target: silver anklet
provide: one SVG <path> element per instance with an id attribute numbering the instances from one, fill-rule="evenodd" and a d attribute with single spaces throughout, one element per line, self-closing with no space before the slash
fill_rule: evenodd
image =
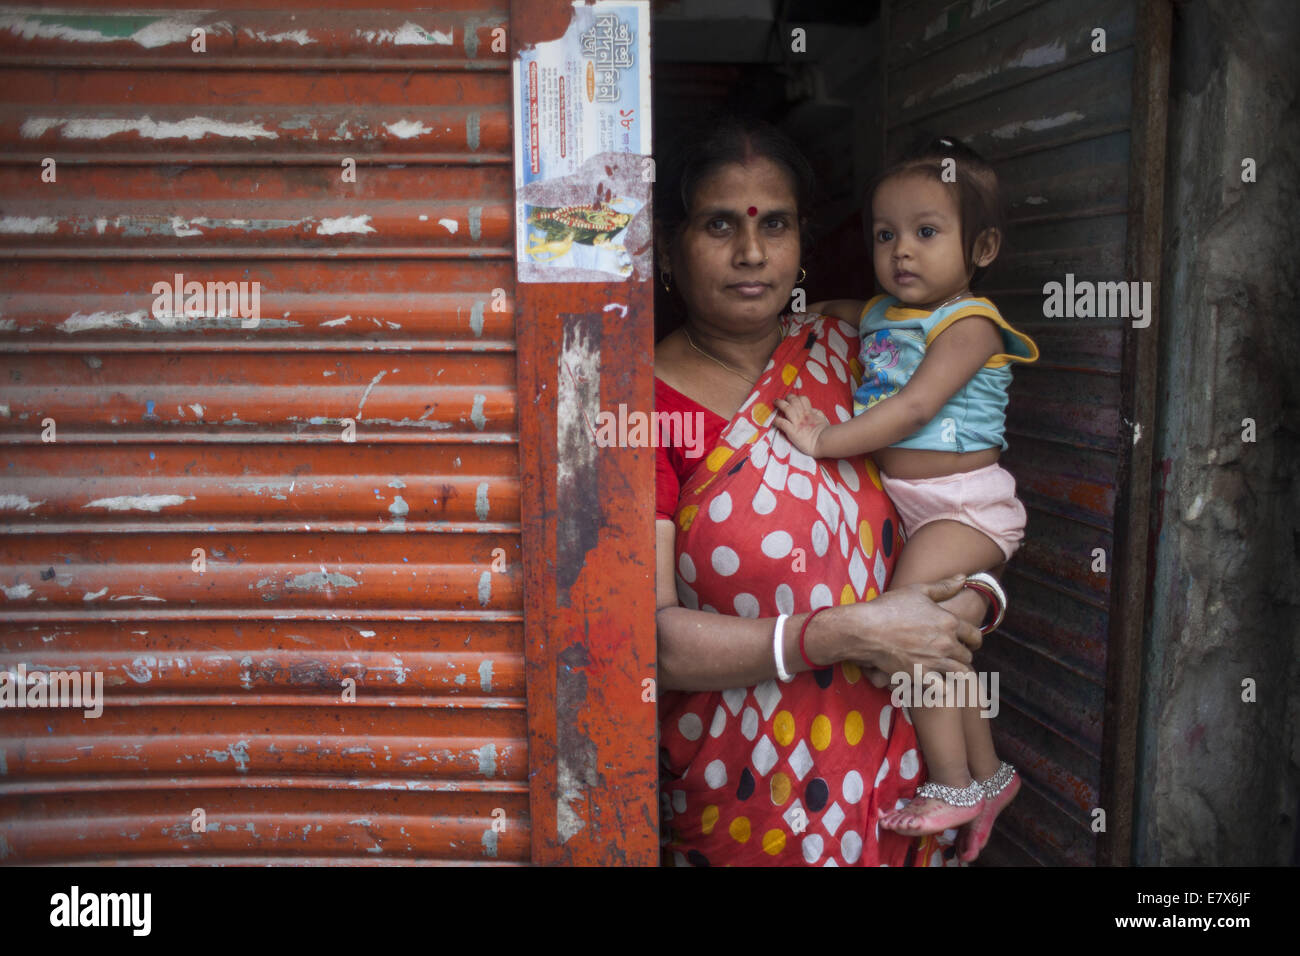
<path id="1" fill-rule="evenodd" d="M 1003 761 L 994 775 L 979 784 L 983 790 L 984 795 L 988 798 L 996 797 L 1008 786 L 1016 772 L 1013 766 Z"/>
<path id="2" fill-rule="evenodd" d="M 916 796 L 934 798 L 953 806 L 962 807 L 968 807 L 976 805 L 984 798 L 985 794 L 980 784 L 973 780 L 970 785 L 964 788 L 951 787 L 930 782 L 924 784 L 916 790 Z"/>

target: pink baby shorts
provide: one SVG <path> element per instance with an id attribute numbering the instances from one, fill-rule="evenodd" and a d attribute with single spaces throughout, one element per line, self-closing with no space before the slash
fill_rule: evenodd
<path id="1" fill-rule="evenodd" d="M 880 472 L 884 489 L 894 503 L 909 537 L 925 524 L 938 520 L 953 520 L 981 531 L 999 545 L 1008 560 L 1014 553 L 1023 537 L 1027 517 L 1025 508 L 1016 497 L 1014 476 L 995 463 L 976 470 L 932 478 L 916 479 L 894 478 Z"/>

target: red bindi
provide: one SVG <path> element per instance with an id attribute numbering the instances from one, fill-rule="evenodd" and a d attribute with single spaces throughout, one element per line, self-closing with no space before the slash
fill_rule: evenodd
<path id="1" fill-rule="evenodd" d="M 756 207 L 750 206 L 747 211 L 749 216 L 752 217 L 756 216 L 758 211 Z"/>

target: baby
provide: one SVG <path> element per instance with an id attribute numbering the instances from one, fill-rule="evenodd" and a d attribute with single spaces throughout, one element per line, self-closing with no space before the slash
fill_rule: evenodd
<path id="1" fill-rule="evenodd" d="M 994 171 L 979 155 L 953 139 L 941 139 L 877 176 L 867 197 L 875 274 L 886 293 L 865 302 L 846 300 L 815 304 L 809 310 L 860 319 L 862 382 L 854 397 L 854 418 L 834 425 L 801 395 L 778 401 L 774 425 L 802 452 L 818 459 L 871 454 L 880 468 L 882 483 L 901 516 L 908 539 L 894 570 L 891 588 L 994 568 L 1009 559 L 1021 541 L 1027 512 L 1016 498 L 1014 478 L 999 465 L 1011 363 L 1036 361 L 1037 345 L 1006 322 L 988 299 L 971 297 L 970 286 L 998 256 L 1002 234 L 1000 193 Z M 879 826 L 910 836 L 926 835 L 969 824 L 960 846 L 962 859 L 973 860 L 987 841 L 997 814 L 1013 799 L 1021 784 L 1014 768 L 998 759 L 988 724 L 973 701 L 967 706 L 924 706 L 910 712 L 931 776 L 907 805 L 882 815 Z"/>

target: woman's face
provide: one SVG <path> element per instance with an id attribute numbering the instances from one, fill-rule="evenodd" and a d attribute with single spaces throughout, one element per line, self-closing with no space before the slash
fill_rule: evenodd
<path id="1" fill-rule="evenodd" d="M 672 251 L 671 272 L 693 322 L 735 332 L 766 331 L 789 302 L 800 264 L 799 209 L 789 174 L 770 160 L 760 158 L 747 165 L 733 164 L 722 167 L 699 182 L 683 230 Z"/>

